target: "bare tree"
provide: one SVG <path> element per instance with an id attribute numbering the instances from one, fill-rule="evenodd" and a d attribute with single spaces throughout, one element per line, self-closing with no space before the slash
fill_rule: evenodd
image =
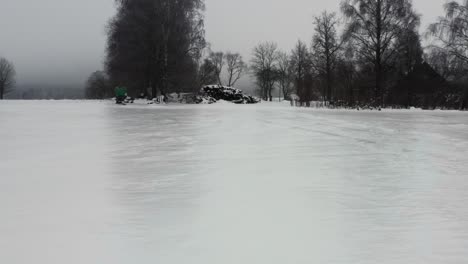
<path id="1" fill-rule="evenodd" d="M 284 99 L 287 99 L 289 97 L 292 90 L 292 86 L 294 81 L 293 74 L 293 69 L 290 57 L 286 52 L 279 51 L 277 55 L 278 59 L 278 81 L 280 92 L 281 93 L 282 93 Z"/>
<path id="2" fill-rule="evenodd" d="M 222 79 L 222 75 L 225 64 L 225 56 L 223 52 L 211 52 L 209 56 L 210 61 L 212 62 L 216 70 L 217 80 L 217 81 L 219 85 L 223 85 Z"/>
<path id="3" fill-rule="evenodd" d="M 420 18 L 413 12 L 411 0 L 344 0 L 342 3 L 342 10 L 348 21 L 344 35 L 345 40 L 353 39 L 359 47 L 359 52 L 362 59 L 367 61 L 373 65 L 375 77 L 375 94 L 374 99 L 376 105 L 383 105 L 384 101 L 383 93 L 384 79 L 384 74 L 387 66 L 393 63 L 399 49 L 396 45 L 398 36 L 410 26 L 412 20 L 417 20 Z"/>
<path id="4" fill-rule="evenodd" d="M 230 87 L 234 86 L 236 82 L 240 79 L 245 72 L 247 68 L 247 67 L 242 57 L 239 53 L 235 53 L 228 52 L 225 56 L 226 63 L 228 76 L 228 86 Z"/>
<path id="5" fill-rule="evenodd" d="M 15 84 L 15 80 L 16 72 L 13 64 L 6 59 L 4 58 L 0 58 L 0 100 L 4 100 L 4 95 L 12 91 L 13 88 Z"/>
<path id="6" fill-rule="evenodd" d="M 338 40 L 336 28 L 339 20 L 336 17 L 336 13 L 329 13 L 325 11 L 319 16 L 315 17 L 314 25 L 315 25 L 314 31 L 315 31 L 313 38 L 312 44 L 313 66 L 316 68 L 320 75 L 324 77 L 326 86 L 326 90 L 323 94 L 323 97 L 330 101 L 332 100 L 332 86 L 333 74 L 338 58 L 338 52 L 341 46 L 341 41 Z"/>
<path id="7" fill-rule="evenodd" d="M 429 34 L 437 38 L 437 40 L 441 42 L 444 48 L 451 54 L 468 63 L 468 0 L 465 0 L 463 4 L 458 3 L 457 1 L 453 1 L 446 3 L 444 7 L 446 13 L 445 17 L 440 17 L 437 22 L 429 26 Z"/>
<path id="8" fill-rule="evenodd" d="M 253 51 L 251 62 L 251 66 L 252 72 L 256 79 L 257 85 L 260 89 L 260 92 L 263 99 L 272 101 L 273 97 L 272 93 L 277 79 L 277 44 L 272 42 L 264 42 L 255 47 Z"/>
<path id="9" fill-rule="evenodd" d="M 337 90 L 335 92 L 334 98 L 340 100 L 347 101 L 349 106 L 353 106 L 359 100 L 357 83 L 359 75 L 357 64 L 354 55 L 353 46 L 347 46 L 343 48 L 343 56 L 340 56 L 337 62 L 336 67 L 336 76 L 337 80 L 336 85 Z"/>
<path id="10" fill-rule="evenodd" d="M 295 47 L 292 51 L 291 58 L 291 65 L 293 73 L 294 83 L 297 94 L 300 98 L 302 103 L 306 102 L 310 99 L 311 95 L 311 87 L 309 87 L 308 79 L 310 79 L 312 65 L 311 60 L 311 56 L 307 46 L 305 43 L 299 40 Z"/>

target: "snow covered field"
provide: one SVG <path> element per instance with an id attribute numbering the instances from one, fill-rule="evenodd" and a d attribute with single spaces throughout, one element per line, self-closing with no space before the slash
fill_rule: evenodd
<path id="1" fill-rule="evenodd" d="M 342 111 L 289 108 L 278 104 L 243 105 L 117 106 L 109 102 L 51 101 L 23 102 L 4 101 L 0 106 L 0 263 L 11 264 L 106 264 L 216 264 L 357 263 L 372 264 L 399 263 L 403 264 L 468 263 L 468 113 L 457 112 L 393 111 Z"/>

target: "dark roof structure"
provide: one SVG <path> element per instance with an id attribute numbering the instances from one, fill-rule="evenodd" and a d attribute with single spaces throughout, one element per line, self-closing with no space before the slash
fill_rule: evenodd
<path id="1" fill-rule="evenodd" d="M 438 99 L 440 92 L 448 89 L 449 85 L 445 78 L 435 71 L 426 61 L 415 66 L 413 70 L 410 72 L 391 89 L 389 96 L 389 103 L 394 105 L 407 106 L 407 107 L 411 106 L 427 108 L 434 107 Z"/>

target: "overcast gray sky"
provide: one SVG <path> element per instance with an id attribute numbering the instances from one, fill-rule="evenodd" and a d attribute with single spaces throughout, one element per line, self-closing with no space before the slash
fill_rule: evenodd
<path id="1" fill-rule="evenodd" d="M 0 0 L 0 56 L 6 57 L 16 65 L 19 84 L 40 83 L 81 85 L 92 71 L 102 69 L 105 41 L 105 25 L 115 11 L 114 0 Z M 312 17 L 324 11 L 339 11 L 339 0 L 206 0 L 206 35 L 214 50 L 227 50 L 240 52 L 248 59 L 251 49 L 261 41 L 276 41 L 283 50 L 290 50 L 299 38 L 309 43 L 312 33 Z M 415 9 L 423 15 L 423 28 L 443 12 L 442 7 L 446 0 L 413 0 Z"/>

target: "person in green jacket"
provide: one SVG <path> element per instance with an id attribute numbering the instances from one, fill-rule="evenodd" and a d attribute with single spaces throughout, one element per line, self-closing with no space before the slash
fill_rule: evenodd
<path id="1" fill-rule="evenodd" d="M 119 86 L 115 88 L 116 99 L 116 103 L 119 104 L 123 104 L 125 100 L 127 97 L 127 90 L 126 88 L 122 86 Z"/>

